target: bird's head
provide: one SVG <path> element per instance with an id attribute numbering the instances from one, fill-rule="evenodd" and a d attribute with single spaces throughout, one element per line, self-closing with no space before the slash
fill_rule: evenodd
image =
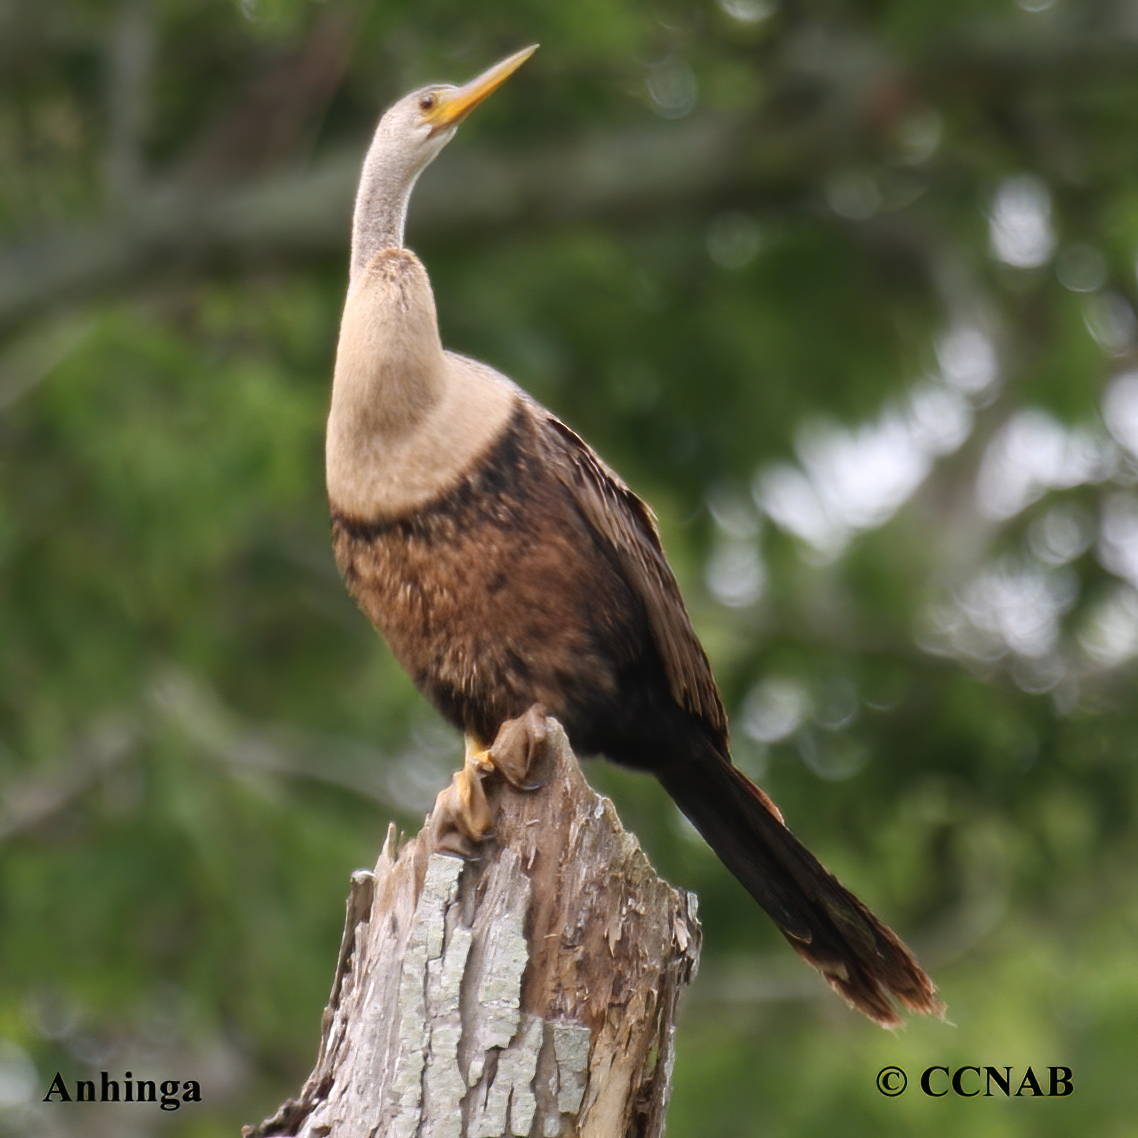
<path id="1" fill-rule="evenodd" d="M 460 122 L 499 86 L 536 50 L 537 44 L 509 56 L 463 86 L 429 85 L 413 92 L 396 102 L 381 118 L 364 163 L 353 221 L 351 273 L 353 281 L 379 249 L 402 247 L 404 225 L 410 193 L 419 175 L 453 136 Z"/>
<path id="2" fill-rule="evenodd" d="M 410 93 L 391 106 L 381 120 L 376 136 L 385 136 L 390 150 L 396 150 L 416 175 L 431 162 L 452 137 L 461 121 L 494 91 L 536 50 L 537 44 L 512 54 L 464 85 L 432 84 Z"/>

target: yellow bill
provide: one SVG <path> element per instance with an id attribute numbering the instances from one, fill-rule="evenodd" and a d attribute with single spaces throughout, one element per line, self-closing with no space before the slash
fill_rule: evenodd
<path id="1" fill-rule="evenodd" d="M 433 125 L 435 132 L 457 124 L 504 82 L 518 67 L 536 51 L 539 45 L 535 44 L 509 56 L 463 86 L 439 91 L 436 105 L 423 116 Z"/>

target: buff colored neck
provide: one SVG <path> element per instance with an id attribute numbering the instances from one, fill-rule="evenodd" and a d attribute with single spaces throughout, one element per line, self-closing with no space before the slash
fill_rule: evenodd
<path id="1" fill-rule="evenodd" d="M 520 397 L 516 387 L 492 369 L 443 351 L 438 332 L 434 300 L 426 272 L 412 252 L 389 247 L 376 253 L 354 276 L 344 310 L 335 366 L 326 450 L 328 490 L 332 508 L 360 522 L 400 516 L 444 494 L 499 437 Z"/>

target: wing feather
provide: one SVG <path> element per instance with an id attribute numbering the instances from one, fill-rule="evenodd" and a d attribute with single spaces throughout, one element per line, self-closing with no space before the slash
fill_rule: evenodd
<path id="1" fill-rule="evenodd" d="M 626 578 L 644 605 L 653 639 L 665 667 L 671 694 L 678 704 L 703 720 L 727 742 L 727 719 L 707 657 L 694 632 L 675 577 L 666 559 L 653 512 L 599 457 L 577 434 L 542 408 L 539 419 L 545 443 L 552 451 L 550 465 L 573 497 L 586 521 L 615 551 Z"/>

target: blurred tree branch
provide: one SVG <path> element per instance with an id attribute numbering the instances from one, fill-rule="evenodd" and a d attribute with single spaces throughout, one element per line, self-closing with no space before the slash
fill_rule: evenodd
<path id="1" fill-rule="evenodd" d="M 62 767 L 4 782 L 0 798 L 0 843 L 33 830 L 49 821 L 85 795 L 101 781 L 136 754 L 141 735 L 138 723 L 121 719 L 106 719 L 94 725 L 73 743 L 70 754 Z"/>
<path id="2" fill-rule="evenodd" d="M 211 187 L 175 182 L 143 192 L 129 217 L 111 215 L 89 225 L 56 232 L 0 251 L 0 321 L 123 283 L 160 265 L 334 252 L 347 244 L 347 223 L 362 150 L 354 146 L 326 156 L 309 170 L 286 169 L 250 183 Z M 569 217 L 653 203 L 659 205 L 719 190 L 734 180 L 727 135 L 719 121 L 701 118 L 672 129 L 660 128 L 634 137 L 615 135 L 570 148 L 559 146 L 533 156 L 504 158 L 487 150 L 456 155 L 444 179 L 425 180 L 410 221 L 415 235 L 460 232 L 526 217 Z"/>
<path id="3" fill-rule="evenodd" d="M 144 177 L 143 142 L 152 111 L 151 85 L 157 29 L 153 0 L 119 0 L 117 16 L 112 29 L 107 56 L 107 68 L 109 137 L 104 166 L 104 181 L 107 197 L 125 206 L 137 197 Z"/>
<path id="4" fill-rule="evenodd" d="M 856 35 L 837 35 L 821 49 L 808 25 L 788 39 L 772 68 L 762 106 L 754 115 L 702 114 L 679 121 L 554 142 L 530 153 L 461 148 L 448 157 L 445 172 L 424 178 L 410 220 L 412 239 L 589 216 L 636 216 L 742 202 L 811 199 L 819 178 L 857 152 L 856 139 L 885 153 L 900 122 L 916 108 L 950 102 L 964 90 L 1008 130 L 1007 100 L 1016 98 L 1025 82 L 1056 82 L 1133 70 L 1138 42 L 1107 35 L 1048 34 L 1025 38 L 977 32 L 972 38 L 936 47 L 928 59 L 901 65 Z M 85 225 L 67 226 L 0 247 L 0 324 L 108 288 L 119 288 L 160 267 L 326 254 L 343 248 L 363 142 L 329 151 L 305 169 L 294 161 L 348 63 L 354 24 L 328 12 L 297 51 L 275 61 L 222 122 L 212 124 L 165 180 L 137 186 L 128 216 L 116 209 Z M 124 0 L 115 56 L 111 147 L 107 161 L 109 185 L 126 185 L 138 172 L 137 144 L 145 113 L 141 105 L 146 39 L 143 0 Z M 1027 143 L 1048 151 L 1038 157 L 1068 165 L 1075 142 L 1033 130 L 1021 106 L 1015 107 Z"/>

